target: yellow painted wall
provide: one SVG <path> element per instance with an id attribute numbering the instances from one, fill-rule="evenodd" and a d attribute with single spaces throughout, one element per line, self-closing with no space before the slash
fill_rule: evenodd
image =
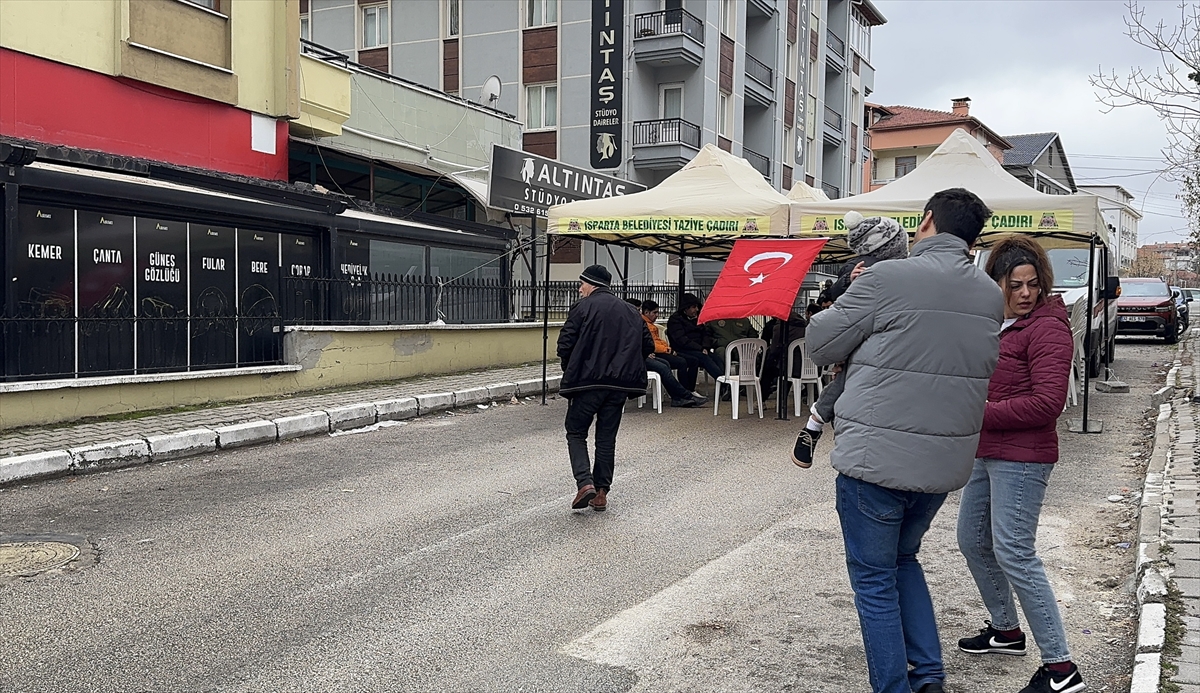
<path id="1" fill-rule="evenodd" d="M 0 46 L 17 51 L 111 75 L 115 74 L 119 23 L 117 0 L 0 0 Z"/>
<path id="2" fill-rule="evenodd" d="M 293 132 L 306 136 L 336 136 L 342 134 L 342 124 L 349 118 L 351 111 L 351 75 L 348 70 L 324 61 L 301 55 L 298 62 L 300 109 L 300 118 L 291 125 Z"/>
<path id="3" fill-rule="evenodd" d="M 223 100 L 244 109 L 270 116 L 294 118 L 300 115 L 298 85 L 299 35 L 299 0 L 232 0 L 229 6 L 230 48 L 229 66 L 237 77 L 236 91 L 227 98 L 207 84 L 189 91 L 187 80 L 177 78 L 181 70 L 206 69 L 191 63 L 156 54 L 152 58 L 163 63 L 161 70 L 139 63 L 128 76 L 177 90 Z M 0 0 L 0 46 L 108 75 L 126 75 L 122 67 L 122 44 L 130 38 L 131 4 L 143 0 Z M 172 32 L 178 22 L 171 19 L 180 12 L 200 12 L 184 5 L 144 2 L 132 19 L 148 23 L 138 33 L 167 38 L 154 47 L 169 51 Z M 181 34 L 179 54 L 187 54 L 187 37 Z M 205 61 L 222 66 L 227 61 L 211 59 Z"/>
<path id="4" fill-rule="evenodd" d="M 298 361 L 305 370 L 267 375 L 245 375 L 159 382 L 0 393 L 0 429 L 69 422 L 83 418 L 202 404 L 213 404 L 423 376 L 514 366 L 541 361 L 542 335 L 540 324 L 490 329 L 399 329 L 363 332 L 308 331 L 288 333 L 285 337 L 285 355 Z M 551 325 L 549 350 L 552 361 L 559 328 Z"/>

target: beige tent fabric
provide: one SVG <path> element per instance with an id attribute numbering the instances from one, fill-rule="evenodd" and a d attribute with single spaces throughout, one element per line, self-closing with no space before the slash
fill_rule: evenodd
<path id="1" fill-rule="evenodd" d="M 823 190 L 813 187 L 802 181 L 797 181 L 787 195 L 788 198 L 796 202 L 826 202 L 830 199 Z"/>
<path id="2" fill-rule="evenodd" d="M 598 241 L 674 253 L 686 252 L 689 256 L 725 257 L 737 238 L 753 237 L 764 238 L 795 235 L 794 203 L 775 189 L 748 162 L 707 143 L 688 164 L 655 187 L 645 191 L 624 196 L 571 202 L 550 207 L 548 215 L 548 232 L 583 237 Z"/>
<path id="3" fill-rule="evenodd" d="M 908 232 L 914 232 L 920 222 L 925 203 L 934 193 L 947 188 L 963 187 L 977 194 L 995 212 L 985 228 L 979 244 L 985 247 L 1012 233 L 1036 234 L 1045 247 L 1085 245 L 1092 234 L 1097 234 L 1103 243 L 1108 243 L 1108 231 L 1100 214 L 1098 198 L 1091 194 L 1051 195 L 1037 192 L 1014 177 L 972 136 L 959 128 L 912 172 L 875 191 L 837 200 L 800 202 L 799 234 L 804 235 L 829 235 L 836 238 L 844 233 L 841 217 L 852 209 L 866 216 L 889 216 L 897 219 Z"/>

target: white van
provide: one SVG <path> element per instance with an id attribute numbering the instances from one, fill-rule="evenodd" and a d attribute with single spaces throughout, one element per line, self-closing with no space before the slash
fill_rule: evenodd
<path id="1" fill-rule="evenodd" d="M 1090 303 L 1092 320 L 1091 340 L 1086 346 L 1085 351 L 1089 374 L 1092 378 L 1100 377 L 1103 364 L 1111 364 L 1115 358 L 1115 341 L 1117 321 L 1117 298 L 1120 293 L 1116 262 L 1110 249 L 1100 244 L 1094 250 L 1094 270 L 1092 299 Z M 1047 250 L 1054 274 L 1054 293 L 1061 295 L 1070 315 L 1075 309 L 1078 302 L 1086 296 L 1088 283 L 1088 248 L 1052 248 Z M 981 250 L 976 253 L 976 265 L 985 268 L 989 250 Z M 1106 312 L 1104 304 L 1106 296 L 1108 305 Z"/>

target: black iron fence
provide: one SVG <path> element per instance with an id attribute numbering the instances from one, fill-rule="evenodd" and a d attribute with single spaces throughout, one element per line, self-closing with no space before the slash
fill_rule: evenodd
<path id="1" fill-rule="evenodd" d="M 548 303 L 550 321 L 562 320 L 579 298 L 579 281 L 543 282 L 458 279 L 452 282 L 436 277 L 377 276 L 358 280 L 294 278 L 284 280 L 280 302 L 260 302 L 239 314 L 135 316 L 129 313 L 108 316 L 78 317 L 42 313 L 0 318 L 0 379 L 10 381 L 177 372 L 278 364 L 283 360 L 283 334 L 289 325 L 418 325 L 431 323 L 472 324 L 541 321 Z M 672 284 L 618 283 L 611 289 L 620 298 L 657 301 L 664 316 L 676 310 L 679 286 Z M 685 288 L 704 299 L 712 284 L 694 284 Z"/>

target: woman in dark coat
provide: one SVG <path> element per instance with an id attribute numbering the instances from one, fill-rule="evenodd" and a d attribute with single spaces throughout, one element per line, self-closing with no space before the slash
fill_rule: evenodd
<path id="1" fill-rule="evenodd" d="M 1034 546 L 1038 521 L 1047 485 L 1058 455 L 1057 421 L 1065 405 L 1074 345 L 1068 315 L 1061 298 L 1049 292 L 1053 284 L 1052 268 L 1042 247 L 1026 236 L 1013 236 L 997 244 L 988 258 L 986 271 L 1001 287 L 1005 296 L 1005 321 L 1002 327 L 998 365 L 989 383 L 988 397 L 974 470 L 960 500 L 957 540 L 991 618 L 979 635 L 959 640 L 959 649 L 972 654 L 1026 654 L 1026 637 L 1020 628 L 1013 592 L 1018 598 L 1044 662 L 1022 693 L 1073 693 L 1086 687 L 1071 657 L 1056 599 Z"/>

